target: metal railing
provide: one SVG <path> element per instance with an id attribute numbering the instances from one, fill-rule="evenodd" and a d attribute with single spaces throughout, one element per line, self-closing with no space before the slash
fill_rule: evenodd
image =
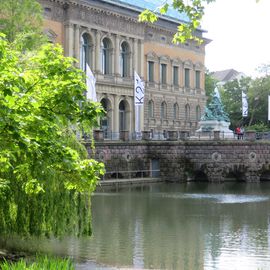
<path id="1" fill-rule="evenodd" d="M 159 178 L 160 176 L 160 171 L 159 169 L 157 170 L 138 170 L 120 171 L 108 171 L 103 175 L 102 180 L 112 180 L 117 179 L 117 180 L 121 179 L 125 179 L 144 178 Z"/>
<path id="2" fill-rule="evenodd" d="M 167 140 L 171 141 L 186 140 L 236 140 L 270 140 L 270 132 L 259 132 L 253 133 L 251 138 L 249 131 L 245 132 L 242 136 L 240 136 L 232 132 L 226 132 L 222 131 L 218 132 L 214 131 L 202 131 L 198 132 L 186 131 L 174 131 L 152 132 L 132 132 L 124 131 L 120 132 L 102 131 L 102 136 L 98 138 L 94 136 L 96 141 L 133 141 L 138 140 L 159 141 L 163 141 Z"/>

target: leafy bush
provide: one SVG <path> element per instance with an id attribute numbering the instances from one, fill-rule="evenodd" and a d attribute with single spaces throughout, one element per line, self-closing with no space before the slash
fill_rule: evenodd
<path id="1" fill-rule="evenodd" d="M 264 123 L 261 122 L 247 127 L 245 127 L 246 132 L 247 131 L 250 131 L 263 132 L 269 131 L 270 129 L 268 125 Z"/>

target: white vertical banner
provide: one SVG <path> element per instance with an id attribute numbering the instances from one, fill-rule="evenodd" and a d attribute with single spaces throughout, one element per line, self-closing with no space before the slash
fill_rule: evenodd
<path id="1" fill-rule="evenodd" d="M 270 121 L 270 95 L 268 95 L 268 121 Z"/>
<path id="2" fill-rule="evenodd" d="M 243 117 L 247 117 L 248 115 L 248 104 L 247 97 L 246 92 L 245 94 L 242 90 L 242 115 Z"/>
<path id="3" fill-rule="evenodd" d="M 86 98 L 92 101 L 97 102 L 96 90 L 95 88 L 96 80 L 88 64 L 86 64 L 86 83 L 87 89 L 86 94 Z"/>
<path id="4" fill-rule="evenodd" d="M 138 133 L 141 133 L 141 122 L 140 124 L 141 113 L 144 103 L 144 83 L 136 72 L 135 70 L 134 72 L 134 96 L 135 114 L 135 125 L 136 139 Z"/>

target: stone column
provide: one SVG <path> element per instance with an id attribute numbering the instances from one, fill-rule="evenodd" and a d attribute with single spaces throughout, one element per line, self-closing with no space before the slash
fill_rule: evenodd
<path id="1" fill-rule="evenodd" d="M 138 71 L 138 43 L 137 39 L 134 39 L 133 46 L 133 68 L 137 73 Z M 132 75 L 133 77 L 133 74 Z"/>
<path id="2" fill-rule="evenodd" d="M 112 61 L 110 65 L 111 68 L 110 73 L 110 74 L 114 74 L 115 72 L 115 57 L 116 59 L 115 54 L 115 50 L 116 49 L 112 48 L 111 47 L 110 52 L 111 57 L 109 61 L 111 60 Z"/>
<path id="3" fill-rule="evenodd" d="M 140 113 L 140 126 L 141 130 L 144 130 L 144 106 L 146 105 L 143 105 L 139 107 Z"/>
<path id="4" fill-rule="evenodd" d="M 144 44 L 143 40 L 140 40 L 139 43 L 139 55 L 140 53 L 139 61 L 138 65 L 139 69 L 138 71 L 140 76 L 143 77 L 144 77 Z"/>
<path id="5" fill-rule="evenodd" d="M 184 86 L 184 66 L 182 62 L 179 67 L 179 87 L 183 88 Z"/>
<path id="6" fill-rule="evenodd" d="M 101 53 L 100 54 L 101 50 L 101 34 L 97 29 L 96 33 L 96 37 L 95 52 L 95 67 L 96 73 L 100 73 L 101 71 L 101 61 L 100 57 Z"/>
<path id="7" fill-rule="evenodd" d="M 79 62 L 80 58 L 80 27 L 79 25 L 75 25 L 75 33 L 74 48 L 74 56 Z M 80 62 L 79 65 L 80 67 Z"/>
<path id="8" fill-rule="evenodd" d="M 115 74 L 118 78 L 120 75 L 120 42 L 119 35 L 116 35 L 115 38 L 115 61 L 113 62 L 114 64 L 114 68 Z"/>
<path id="9" fill-rule="evenodd" d="M 112 131 L 118 133 L 119 131 L 119 96 L 115 95 L 114 97 L 113 114 L 113 118 Z"/>
<path id="10" fill-rule="evenodd" d="M 69 22 L 65 24 L 65 39 L 64 37 L 65 43 L 65 56 L 73 57 L 73 52 L 74 34 L 73 24 Z"/>

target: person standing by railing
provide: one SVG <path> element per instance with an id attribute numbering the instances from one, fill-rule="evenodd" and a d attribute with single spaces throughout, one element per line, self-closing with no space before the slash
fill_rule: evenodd
<path id="1" fill-rule="evenodd" d="M 241 130 L 239 126 L 237 128 L 236 126 L 235 133 L 237 135 L 237 139 L 240 140 L 241 136 Z"/>

